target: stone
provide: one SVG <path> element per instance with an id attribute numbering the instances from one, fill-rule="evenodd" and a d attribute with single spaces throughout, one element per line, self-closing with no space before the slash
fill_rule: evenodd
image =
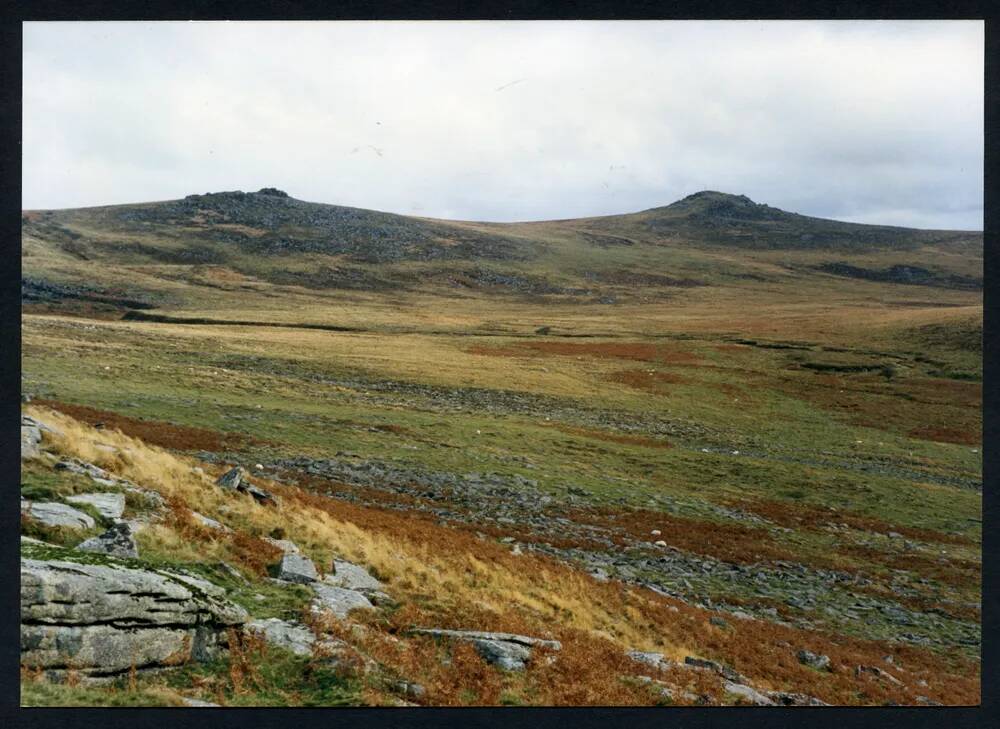
<path id="1" fill-rule="evenodd" d="M 531 649 L 526 646 L 511 642 L 485 639 L 476 639 L 471 642 L 479 654 L 486 662 L 508 671 L 523 671 L 531 657 Z"/>
<path id="2" fill-rule="evenodd" d="M 667 547 L 667 543 L 662 540 L 658 540 L 654 542 L 655 546 L 662 547 Z"/>
<path id="3" fill-rule="evenodd" d="M 68 505 L 56 502 L 36 502 L 21 500 L 21 512 L 44 525 L 52 527 L 68 527 L 78 529 L 90 529 L 96 526 L 96 522 L 91 516 Z"/>
<path id="4" fill-rule="evenodd" d="M 198 512 L 192 511 L 191 514 L 195 521 L 202 526 L 223 533 L 232 533 L 233 530 L 217 521 Z"/>
<path id="5" fill-rule="evenodd" d="M 628 651 L 626 655 L 630 658 L 636 661 L 653 667 L 659 669 L 666 669 L 676 664 L 666 658 L 662 653 L 637 651 Z"/>
<path id="6" fill-rule="evenodd" d="M 41 430 L 36 425 L 24 425 L 22 418 L 22 423 L 20 431 L 21 443 L 21 459 L 29 459 L 36 458 L 41 454 L 40 445 L 42 438 Z"/>
<path id="7" fill-rule="evenodd" d="M 247 623 L 245 627 L 249 630 L 262 634 L 267 643 L 286 649 L 297 655 L 308 656 L 312 654 L 316 639 L 315 635 L 305 625 L 289 622 L 276 618 L 254 620 Z"/>
<path id="8" fill-rule="evenodd" d="M 733 682 L 738 683 L 744 678 L 741 675 L 732 669 L 717 662 L 711 660 L 698 658 L 693 656 L 686 656 L 684 660 L 685 664 L 693 667 L 711 671 Z"/>
<path id="9" fill-rule="evenodd" d="M 373 609 L 374 607 L 369 599 L 359 592 L 338 587 L 319 582 L 312 585 L 316 597 L 311 605 L 315 612 L 328 612 L 340 619 L 346 619 L 351 611 L 355 609 Z"/>
<path id="10" fill-rule="evenodd" d="M 729 624 L 726 620 L 721 617 L 712 615 L 709 619 L 710 624 L 719 627 L 723 628 L 727 628 Z"/>
<path id="11" fill-rule="evenodd" d="M 318 574 L 314 564 L 309 558 L 297 552 L 284 553 L 278 565 L 275 576 L 278 580 L 304 584 L 312 583 L 318 579 Z"/>
<path id="12" fill-rule="evenodd" d="M 194 708 L 218 708 L 221 706 L 215 703 L 186 697 L 182 697 L 181 700 L 184 706 Z"/>
<path id="13" fill-rule="evenodd" d="M 539 646 L 559 651 L 562 645 L 558 641 L 541 639 L 522 635 L 492 632 L 418 628 L 410 630 L 410 634 L 427 635 L 442 637 L 471 642 L 479 654 L 489 663 L 505 670 L 514 671 L 524 670 L 531 657 L 531 649 Z"/>
<path id="14" fill-rule="evenodd" d="M 297 554 L 301 553 L 300 548 L 292 541 L 284 539 L 278 539 L 266 536 L 261 539 L 281 550 L 285 554 Z"/>
<path id="15" fill-rule="evenodd" d="M 742 701 L 748 702 L 757 706 L 774 706 L 775 702 L 767 696 L 749 686 L 739 683 L 731 681 L 725 681 L 723 685 L 725 691 L 738 697 Z"/>
<path id="16" fill-rule="evenodd" d="M 279 506 L 279 499 L 273 494 L 258 487 L 251 484 L 249 484 L 244 488 L 245 492 L 250 494 L 259 504 L 264 505 Z"/>
<path id="17" fill-rule="evenodd" d="M 75 504 L 87 504 L 92 506 L 103 516 L 110 519 L 117 519 L 123 516 L 126 503 L 124 494 L 120 493 L 90 493 L 73 495 L 66 497 L 66 500 Z"/>
<path id="18" fill-rule="evenodd" d="M 326 575 L 323 581 L 333 586 L 363 592 L 380 592 L 384 588 L 383 584 L 369 573 L 365 568 L 347 561 L 334 559 L 332 565 L 331 573 Z"/>
<path id="19" fill-rule="evenodd" d="M 188 660 L 206 660 L 216 655 L 224 645 L 226 628 L 244 623 L 248 617 L 244 609 L 222 598 L 224 591 L 197 578 L 166 572 L 64 561 L 21 558 L 21 665 L 33 668 L 64 670 L 71 667 L 86 675 L 106 676 L 131 670 L 176 665 Z"/>
<path id="20" fill-rule="evenodd" d="M 239 490 L 243 483 L 245 472 L 241 467 L 236 466 L 218 478 L 215 483 L 222 488 L 226 490 Z"/>
<path id="21" fill-rule="evenodd" d="M 830 664 L 830 660 L 828 656 L 815 654 L 810 651 L 802 649 L 798 651 L 797 655 L 798 661 L 802 664 L 818 670 L 824 670 L 829 668 Z"/>
<path id="22" fill-rule="evenodd" d="M 246 471 L 241 466 L 235 466 L 217 479 L 215 484 L 226 490 L 231 490 L 251 495 L 257 502 L 263 505 L 278 505 L 278 500 L 276 496 L 252 484 Z"/>
<path id="23" fill-rule="evenodd" d="M 771 692 L 767 695 L 778 705 L 785 706 L 828 706 L 828 704 L 814 697 L 805 694 L 789 692 L 775 691 L 777 692 Z"/>
<path id="24" fill-rule="evenodd" d="M 405 680 L 401 680 L 394 683 L 394 688 L 399 692 L 411 698 L 419 699 L 424 697 L 426 695 L 426 691 L 425 687 L 418 683 L 412 682 Z"/>
<path id="25" fill-rule="evenodd" d="M 138 549 L 131 526 L 125 522 L 120 522 L 113 525 L 104 533 L 86 540 L 75 548 L 82 551 L 109 554 L 115 556 L 129 558 L 138 558 Z"/>

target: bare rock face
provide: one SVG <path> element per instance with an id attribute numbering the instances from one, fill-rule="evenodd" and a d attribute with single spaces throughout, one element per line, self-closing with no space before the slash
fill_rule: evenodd
<path id="1" fill-rule="evenodd" d="M 56 435 L 62 435 L 62 431 L 55 427 L 38 420 L 30 416 L 21 415 L 21 459 L 37 458 L 41 452 L 40 446 L 43 432 L 47 432 Z"/>
<path id="2" fill-rule="evenodd" d="M 275 618 L 253 620 L 245 625 L 246 629 L 262 634 L 267 643 L 284 648 L 297 655 L 304 656 L 312 656 L 318 653 L 333 657 L 348 650 L 348 646 L 344 641 L 328 637 L 318 637 L 306 626 L 300 623 L 290 622 Z"/>
<path id="3" fill-rule="evenodd" d="M 55 671 L 74 669 L 87 676 L 107 676 L 126 671 L 177 665 L 186 661 L 208 659 L 224 646 L 226 628 L 243 624 L 248 618 L 244 609 L 224 599 L 223 589 L 197 578 L 167 572 L 126 568 L 114 565 L 83 564 L 69 561 L 21 558 L 21 665 Z"/>
<path id="4" fill-rule="evenodd" d="M 98 553 L 102 553 L 120 557 L 133 558 L 138 558 L 138 549 L 131 525 L 126 522 L 120 522 L 115 524 L 104 533 L 86 540 L 77 546 L 78 550 Z"/>
<path id="5" fill-rule="evenodd" d="M 277 579 L 285 581 L 306 584 L 314 582 L 318 579 L 318 574 L 314 564 L 308 557 L 296 552 L 287 552 L 282 555 L 281 560 L 277 567 L 276 575 Z"/>
<path id="6" fill-rule="evenodd" d="M 355 609 L 373 609 L 373 605 L 368 598 L 359 592 L 322 583 L 314 583 L 313 587 L 316 597 L 313 603 L 313 610 L 319 612 L 330 612 L 340 619 L 346 619 L 351 611 Z"/>
<path id="7" fill-rule="evenodd" d="M 92 529 L 96 524 L 95 520 L 89 515 L 68 505 L 56 502 L 37 502 L 21 500 L 21 512 L 44 525 L 52 527 L 66 527 L 78 529 Z"/>
<path id="8" fill-rule="evenodd" d="M 374 592 L 382 592 L 383 584 L 369 573 L 365 568 L 350 562 L 334 559 L 331 572 L 323 581 L 334 586 L 365 593 Z"/>
<path id="9" fill-rule="evenodd" d="M 532 655 L 532 648 L 543 647 L 553 650 L 560 650 L 562 644 L 558 641 L 541 639 L 523 635 L 492 632 L 437 629 L 413 629 L 409 633 L 427 635 L 471 642 L 484 660 L 505 670 L 516 671 L 524 670 Z"/>
<path id="10" fill-rule="evenodd" d="M 112 519 L 118 519 L 123 515 L 125 508 L 125 497 L 123 493 L 112 493 L 90 493 L 73 495 L 66 497 L 66 500 L 75 504 L 87 504 L 93 506 L 102 516 Z"/>
<path id="11" fill-rule="evenodd" d="M 278 500 L 276 496 L 258 487 L 251 482 L 246 471 L 241 466 L 236 466 L 218 478 L 215 483 L 222 488 L 248 494 L 254 498 L 258 503 L 265 505 L 278 506 Z"/>

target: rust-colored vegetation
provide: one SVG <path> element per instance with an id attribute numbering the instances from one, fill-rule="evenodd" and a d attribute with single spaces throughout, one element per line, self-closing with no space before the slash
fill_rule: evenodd
<path id="1" fill-rule="evenodd" d="M 177 425 L 160 421 L 133 418 L 110 411 L 87 406 L 46 399 L 36 399 L 36 403 L 71 416 L 87 424 L 120 431 L 126 435 L 140 439 L 148 443 L 175 450 L 201 450 L 214 451 L 239 450 L 262 442 L 248 436 L 234 433 L 227 433 L 201 428 Z"/>

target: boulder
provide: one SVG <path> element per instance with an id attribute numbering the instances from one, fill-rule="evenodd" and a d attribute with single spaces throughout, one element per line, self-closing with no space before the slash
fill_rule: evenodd
<path id="1" fill-rule="evenodd" d="M 259 504 L 278 506 L 278 499 L 272 494 L 256 486 L 250 482 L 247 472 L 241 466 L 236 466 L 218 478 L 215 483 L 225 490 L 233 490 L 242 493 L 249 493 Z"/>
<path id="2" fill-rule="evenodd" d="M 745 680 L 739 673 L 734 670 L 715 661 L 699 658 L 692 656 L 686 656 L 684 660 L 685 664 L 692 667 L 707 670 L 713 672 L 734 683 L 739 683 Z"/>
<path id="3" fill-rule="evenodd" d="M 119 522 L 100 535 L 86 540 L 75 548 L 82 551 L 108 554 L 119 557 L 138 558 L 138 550 L 131 525 L 126 522 Z"/>
<path id="4" fill-rule="evenodd" d="M 232 533 L 233 530 L 217 521 L 198 512 L 192 511 L 191 514 L 195 521 L 200 525 L 207 528 L 224 533 Z"/>
<path id="5" fill-rule="evenodd" d="M 505 670 L 518 671 L 524 669 L 532 654 L 531 649 L 539 646 L 555 650 L 561 650 L 561 642 L 508 633 L 438 629 L 418 629 L 408 631 L 412 634 L 430 635 L 436 637 L 442 637 L 471 642 L 484 660 Z"/>
<path id="6" fill-rule="evenodd" d="M 224 590 L 199 579 L 174 573 L 58 560 L 21 559 L 21 665 L 57 671 L 73 668 L 85 675 L 106 676 L 135 669 L 155 668 L 211 658 L 224 646 L 226 628 L 244 623 L 248 617 L 244 609 L 223 599 Z"/>
<path id="7" fill-rule="evenodd" d="M 312 605 L 314 612 L 329 612 L 341 619 L 346 619 L 351 611 L 355 609 L 373 609 L 373 605 L 366 596 L 358 592 L 318 582 L 312 585 L 316 596 Z"/>
<path id="8" fill-rule="evenodd" d="M 254 620 L 246 624 L 246 629 L 262 634 L 267 643 L 286 649 L 299 656 L 310 656 L 317 638 L 305 625 L 289 622 L 276 618 Z"/>
<path id="9" fill-rule="evenodd" d="M 44 525 L 52 527 L 68 527 L 78 529 L 91 529 L 97 524 L 91 516 L 68 505 L 56 502 L 36 502 L 21 500 L 21 512 Z"/>
<path id="10" fill-rule="evenodd" d="M 335 559 L 332 564 L 331 573 L 327 574 L 323 581 L 333 586 L 365 593 L 374 592 L 381 592 L 384 586 L 364 568 L 350 562 Z"/>
<path id="11" fill-rule="evenodd" d="M 66 497 L 66 500 L 75 504 L 88 504 L 92 506 L 103 516 L 110 519 L 115 519 L 119 518 L 123 515 L 125 508 L 125 496 L 121 493 L 110 493 L 90 493 L 73 495 Z"/>
<path id="12" fill-rule="evenodd" d="M 636 661 L 653 667 L 659 669 L 665 669 L 677 664 L 666 658 L 662 653 L 635 651 L 628 651 L 626 655 L 630 658 Z"/>
<path id="13" fill-rule="evenodd" d="M 805 694 L 779 691 L 768 693 L 768 695 L 777 705 L 786 706 L 828 706 L 828 704 L 814 697 Z"/>
<path id="14" fill-rule="evenodd" d="M 107 471 L 93 464 L 76 459 L 65 459 L 54 464 L 57 470 L 66 470 L 77 474 L 89 476 L 95 482 L 101 485 L 107 486 L 111 486 L 127 482 L 114 476 Z"/>
<path id="15" fill-rule="evenodd" d="M 236 466 L 218 478 L 215 483 L 222 488 L 228 490 L 239 490 L 247 473 L 241 467 Z"/>
<path id="16" fill-rule="evenodd" d="M 300 548 L 292 541 L 285 539 L 278 539 L 266 536 L 261 538 L 286 554 L 293 553 L 297 554 L 301 552 Z"/>
<path id="17" fill-rule="evenodd" d="M 723 685 L 725 691 L 738 697 L 741 701 L 750 703 L 756 706 L 774 706 L 775 702 L 769 697 L 747 685 L 731 681 L 725 681 Z"/>
<path id="18" fill-rule="evenodd" d="M 284 553 L 277 567 L 275 576 L 278 580 L 306 584 L 314 582 L 318 579 L 318 574 L 314 564 L 308 557 L 296 552 Z"/>
<path id="19" fill-rule="evenodd" d="M 824 670 L 828 668 L 830 664 L 830 660 L 828 656 L 824 655 L 818 655 L 804 649 L 797 652 L 798 661 L 802 664 L 818 670 Z"/>
<path id="20" fill-rule="evenodd" d="M 524 670 L 531 657 L 531 649 L 521 644 L 503 641 L 484 639 L 476 639 L 472 642 L 477 651 L 486 662 L 508 671 L 517 671 Z"/>
<path id="21" fill-rule="evenodd" d="M 40 445 L 42 437 L 40 429 L 35 425 L 25 425 L 23 417 L 20 431 L 21 441 L 21 459 L 27 459 L 36 458 L 41 454 Z"/>

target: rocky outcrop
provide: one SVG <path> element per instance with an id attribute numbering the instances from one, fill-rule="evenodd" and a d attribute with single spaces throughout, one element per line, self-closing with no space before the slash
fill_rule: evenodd
<path id="1" fill-rule="evenodd" d="M 277 497 L 251 483 L 245 470 L 239 466 L 235 466 L 217 479 L 216 484 L 224 489 L 249 494 L 260 504 L 278 506 L 278 501 Z"/>
<path id="2" fill-rule="evenodd" d="M 37 458 L 41 453 L 41 444 L 44 432 L 56 435 L 63 435 L 59 429 L 30 416 L 21 415 L 21 459 Z"/>
<path id="3" fill-rule="evenodd" d="M 117 519 L 123 516 L 125 508 L 125 496 L 121 493 L 87 493 L 68 496 L 66 498 L 67 501 L 74 504 L 85 504 L 93 506 L 102 516 L 111 519 Z"/>
<path id="4" fill-rule="evenodd" d="M 246 629 L 261 634 L 268 643 L 286 649 L 297 655 L 304 656 L 312 656 L 319 654 L 331 657 L 349 651 L 348 644 L 343 641 L 329 637 L 317 637 L 309 628 L 302 624 L 282 620 L 278 618 L 256 619 L 246 624 Z"/>
<path id="5" fill-rule="evenodd" d="M 559 641 L 541 639 L 528 636 L 507 633 L 438 629 L 418 629 L 409 630 L 411 634 L 431 636 L 471 642 L 484 660 L 505 670 L 517 671 L 525 669 L 532 656 L 532 648 L 543 647 L 552 650 L 561 650 L 561 645 Z"/>
<path id="6" fill-rule="evenodd" d="M 296 552 L 285 552 L 276 568 L 275 577 L 279 580 L 304 584 L 312 583 L 318 579 L 318 574 L 314 564 L 308 557 Z"/>
<path id="7" fill-rule="evenodd" d="M 106 676 L 131 670 L 171 666 L 190 660 L 207 660 L 225 645 L 225 629 L 243 624 L 248 617 L 244 609 L 224 599 L 225 591 L 203 580 L 174 573 L 68 561 L 21 558 L 21 665 L 55 671 L 74 669 L 85 675 Z"/>
<path id="8" fill-rule="evenodd" d="M 46 526 L 53 527 L 65 527 L 77 529 L 90 529 L 96 526 L 95 520 L 89 515 L 68 505 L 57 502 L 35 502 L 21 499 L 20 505 L 21 513 Z"/>
<path id="9" fill-rule="evenodd" d="M 115 524 L 104 533 L 86 540 L 75 548 L 82 551 L 106 554 L 119 557 L 132 558 L 138 558 L 138 549 L 132 527 L 128 522 L 120 522 Z"/>
<path id="10" fill-rule="evenodd" d="M 351 611 L 357 609 L 373 609 L 374 607 L 370 600 L 360 592 L 317 582 L 312 585 L 315 594 L 315 598 L 312 604 L 312 609 L 316 612 L 328 612 L 340 619 L 346 619 Z"/>
<path id="11" fill-rule="evenodd" d="M 335 559 L 332 564 L 332 571 L 322 580 L 333 586 L 365 593 L 383 592 L 383 584 L 369 573 L 365 568 L 350 562 Z"/>

